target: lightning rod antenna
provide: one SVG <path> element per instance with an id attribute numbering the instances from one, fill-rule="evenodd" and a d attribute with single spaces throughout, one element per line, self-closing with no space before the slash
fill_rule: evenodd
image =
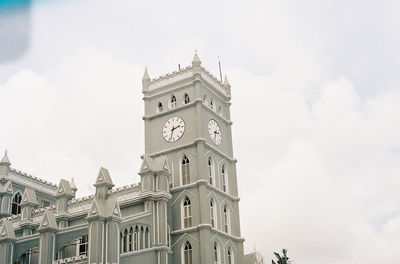
<path id="1" fill-rule="evenodd" d="M 219 71 L 220 75 L 220 80 L 222 83 L 222 73 L 221 66 L 220 57 L 218 56 Z"/>

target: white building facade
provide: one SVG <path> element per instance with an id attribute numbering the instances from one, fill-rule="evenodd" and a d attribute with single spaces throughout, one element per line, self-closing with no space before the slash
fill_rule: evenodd
<path id="1" fill-rule="evenodd" d="M 76 188 L 73 182 L 61 180 L 58 186 L 40 180 L 11 168 L 7 153 L 0 163 L 0 264 L 23 263 L 173 263 L 181 264 L 208 263 L 214 264 L 261 263 L 263 258 L 245 257 L 240 229 L 236 167 L 237 160 L 233 157 L 230 112 L 231 87 L 227 80 L 220 82 L 201 66 L 201 62 L 196 53 L 190 66 L 152 80 L 146 70 L 142 80 L 145 111 L 143 119 L 145 126 L 145 150 L 140 171 L 141 181 L 137 184 L 115 188 L 108 170 L 101 168 L 94 184 L 96 191 L 92 196 L 75 198 Z"/>

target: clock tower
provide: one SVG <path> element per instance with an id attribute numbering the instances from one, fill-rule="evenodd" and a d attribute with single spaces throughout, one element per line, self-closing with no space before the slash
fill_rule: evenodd
<path id="1" fill-rule="evenodd" d="M 196 53 L 191 65 L 151 80 L 146 69 L 142 81 L 142 85 L 144 97 L 145 113 L 143 118 L 145 123 L 145 153 L 144 158 L 148 157 L 154 159 L 161 156 L 165 156 L 172 170 L 169 182 L 169 191 L 172 196 L 167 205 L 168 233 L 170 250 L 175 254 L 169 254 L 168 263 L 244 263 L 243 250 L 243 240 L 240 230 L 236 168 L 236 160 L 233 156 L 230 113 L 231 88 L 227 78 L 221 82 L 201 66 L 201 61 Z"/>

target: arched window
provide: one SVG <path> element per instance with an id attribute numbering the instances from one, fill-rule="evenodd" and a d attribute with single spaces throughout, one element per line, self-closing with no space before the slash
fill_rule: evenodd
<path id="1" fill-rule="evenodd" d="M 188 94 L 186 92 L 184 95 L 184 103 L 187 104 L 190 102 L 190 98 Z"/>
<path id="2" fill-rule="evenodd" d="M 21 204 L 20 206 L 22 198 L 22 197 L 20 193 L 18 191 L 14 196 L 12 200 L 12 214 L 15 215 L 20 214 L 21 212 Z"/>
<path id="3" fill-rule="evenodd" d="M 217 243 L 218 242 L 214 242 L 214 264 L 218 264 L 220 263 L 219 260 L 220 255 L 219 252 L 219 247 Z"/>
<path id="4" fill-rule="evenodd" d="M 213 98 L 211 98 L 210 101 L 210 108 L 213 109 L 214 109 L 214 105 Z"/>
<path id="5" fill-rule="evenodd" d="M 123 253 L 126 253 L 128 250 L 128 230 L 126 229 L 124 230 L 123 241 Z"/>
<path id="6" fill-rule="evenodd" d="M 214 183 L 214 163 L 211 157 L 209 157 L 208 162 L 208 168 L 209 178 L 209 182 L 212 186 Z"/>
<path id="7" fill-rule="evenodd" d="M 176 106 L 176 98 L 173 94 L 171 97 L 171 109 L 175 108 Z"/>
<path id="8" fill-rule="evenodd" d="M 191 227 L 192 225 L 192 220 L 191 207 L 191 203 L 190 199 L 186 196 L 183 203 L 183 227 L 186 228 Z"/>
<path id="9" fill-rule="evenodd" d="M 193 264 L 192 259 L 192 248 L 191 244 L 187 241 L 186 241 L 183 246 L 183 263 L 186 264 Z"/>
<path id="10" fill-rule="evenodd" d="M 134 233 L 134 251 L 137 251 L 138 249 L 138 228 L 136 225 Z"/>
<path id="11" fill-rule="evenodd" d="M 234 258 L 233 253 L 230 247 L 228 249 L 228 264 L 234 264 Z"/>
<path id="12" fill-rule="evenodd" d="M 150 232 L 148 227 L 146 227 L 146 248 L 149 248 L 150 246 Z"/>
<path id="13" fill-rule="evenodd" d="M 189 159 L 188 159 L 185 154 L 182 159 L 181 169 L 182 175 L 182 185 L 185 185 L 190 183 L 190 166 Z"/>
<path id="14" fill-rule="evenodd" d="M 129 252 L 133 251 L 133 229 L 134 228 L 130 227 L 128 241 L 128 247 L 127 247 Z"/>
<path id="15" fill-rule="evenodd" d="M 230 233 L 230 217 L 229 210 L 226 204 L 223 209 L 224 215 L 224 230 L 226 233 Z"/>
<path id="16" fill-rule="evenodd" d="M 163 105 L 160 101 L 158 104 L 158 112 L 162 112 L 163 110 Z"/>
<path id="17" fill-rule="evenodd" d="M 222 186 L 222 190 L 225 192 L 227 192 L 227 181 L 226 177 L 227 179 L 226 173 L 225 166 L 223 163 L 221 170 L 221 176 Z"/>
<path id="18" fill-rule="evenodd" d="M 214 229 L 216 226 L 216 218 L 215 220 L 216 214 L 216 206 L 215 206 L 213 198 L 211 198 L 210 203 L 210 212 L 211 224 Z"/>
<path id="19" fill-rule="evenodd" d="M 171 236 L 170 227 L 168 224 L 167 229 L 167 244 L 170 249 L 171 246 Z"/>
<path id="20" fill-rule="evenodd" d="M 142 226 L 140 230 L 141 238 L 140 249 L 144 249 L 146 248 L 145 243 L 145 232 L 143 226 Z"/>

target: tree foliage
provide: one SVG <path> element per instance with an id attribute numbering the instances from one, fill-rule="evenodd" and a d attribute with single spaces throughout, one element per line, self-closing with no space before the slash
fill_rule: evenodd
<path id="1" fill-rule="evenodd" d="M 287 249 L 282 249 L 282 256 L 278 253 L 277 252 L 273 252 L 277 259 L 277 261 L 276 263 L 273 259 L 272 261 L 272 264 L 290 264 L 291 262 L 287 256 Z"/>

